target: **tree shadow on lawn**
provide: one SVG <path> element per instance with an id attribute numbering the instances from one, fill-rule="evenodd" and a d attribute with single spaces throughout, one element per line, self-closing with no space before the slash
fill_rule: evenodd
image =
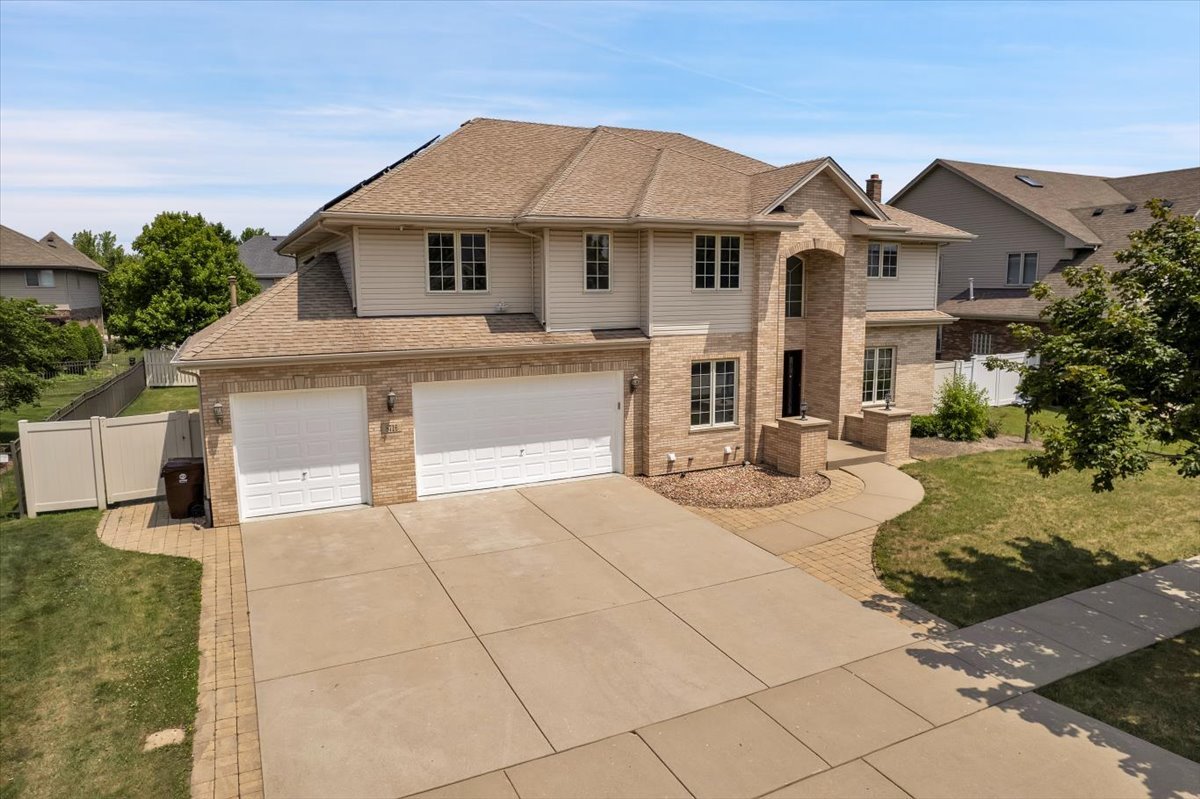
<path id="1" fill-rule="evenodd" d="M 930 574 L 909 569 L 880 569 L 880 579 L 889 588 L 897 591 L 919 606 L 960 626 L 967 626 L 1054 598 L 1133 575 L 1166 564 L 1144 552 L 1130 559 L 1106 549 L 1091 550 L 1058 536 L 1047 539 L 1020 537 L 1003 542 L 1012 554 L 989 552 L 968 546 L 956 552 L 940 551 L 937 556 L 944 570 L 944 574 Z"/>

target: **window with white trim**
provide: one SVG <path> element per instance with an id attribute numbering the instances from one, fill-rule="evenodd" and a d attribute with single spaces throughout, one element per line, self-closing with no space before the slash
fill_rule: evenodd
<path id="1" fill-rule="evenodd" d="M 690 421 L 692 427 L 711 427 L 736 424 L 737 363 L 733 360 L 692 362 L 691 369 L 691 388 Z"/>
<path id="2" fill-rule="evenodd" d="M 36 287 L 53 288 L 55 285 L 54 270 L 25 270 L 25 282 L 27 287 Z"/>
<path id="3" fill-rule="evenodd" d="M 988 355 L 992 354 L 992 337 L 991 333 L 985 332 L 974 332 L 971 337 L 971 355 Z"/>
<path id="4" fill-rule="evenodd" d="M 804 317 L 804 265 L 802 260 L 795 256 L 787 258 L 786 265 L 785 288 L 785 317 Z"/>
<path id="5" fill-rule="evenodd" d="M 1024 253 L 1008 253 L 1007 258 L 1006 284 L 1011 285 L 1032 285 L 1037 280 L 1038 252 L 1026 252 Z"/>
<path id="6" fill-rule="evenodd" d="M 867 278 L 896 278 L 898 273 L 898 260 L 899 244 L 894 242 L 870 242 L 868 246 L 867 271 Z"/>
<path id="7" fill-rule="evenodd" d="M 894 372 L 894 348 L 888 347 L 879 347 L 865 349 L 863 376 L 862 404 L 883 403 L 889 392 L 893 392 Z"/>
<path id="8" fill-rule="evenodd" d="M 481 232 L 427 232 L 427 289 L 431 293 L 468 292 L 484 292 L 488 291 L 487 274 L 486 234 Z"/>
<path id="9" fill-rule="evenodd" d="M 695 234 L 695 256 L 694 289 L 711 289 L 734 290 L 740 289 L 741 235 Z"/>
<path id="10" fill-rule="evenodd" d="M 610 260 L 611 256 L 611 239 L 609 233 L 584 233 L 585 262 L 585 290 L 606 292 L 611 290 Z"/>

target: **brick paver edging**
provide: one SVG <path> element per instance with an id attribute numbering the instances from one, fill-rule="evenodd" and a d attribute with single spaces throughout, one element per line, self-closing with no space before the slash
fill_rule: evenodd
<path id="1" fill-rule="evenodd" d="M 100 541 L 116 549 L 192 558 L 203 563 L 199 641 L 200 659 L 190 795 L 195 799 L 263 799 L 263 788 L 247 597 L 240 526 L 210 529 L 191 522 L 170 520 L 164 501 L 149 501 L 112 508 L 105 513 L 97 530 Z"/>

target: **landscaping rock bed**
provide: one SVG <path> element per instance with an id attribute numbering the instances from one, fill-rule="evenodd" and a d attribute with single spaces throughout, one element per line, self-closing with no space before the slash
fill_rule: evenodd
<path id="1" fill-rule="evenodd" d="M 812 497 L 826 490 L 830 484 L 828 478 L 818 474 L 802 477 L 786 475 L 769 468 L 752 465 L 744 465 L 649 477 L 635 478 L 642 484 L 673 501 L 685 506 L 715 508 L 746 508 L 769 507 Z"/>
<path id="2" fill-rule="evenodd" d="M 1036 442 L 1031 444 L 1024 444 L 1022 437 L 1001 435 L 994 438 L 984 438 L 975 442 L 952 441 L 940 438 L 911 437 L 910 442 L 910 457 L 916 460 L 929 460 L 1001 450 L 1020 449 L 1034 449 L 1041 445 Z"/>

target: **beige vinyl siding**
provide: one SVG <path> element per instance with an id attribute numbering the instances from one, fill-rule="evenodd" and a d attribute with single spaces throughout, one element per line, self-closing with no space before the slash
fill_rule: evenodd
<path id="1" fill-rule="evenodd" d="M 359 316 L 489 314 L 496 312 L 496 304 L 503 300 L 509 313 L 531 313 L 533 309 L 530 269 L 532 240 L 514 231 L 492 230 L 487 233 L 488 292 L 427 292 L 426 231 L 421 229 L 385 230 L 358 228 L 356 274 L 358 284 Z"/>
<path id="2" fill-rule="evenodd" d="M 568 330 L 614 328 L 635 328 L 639 326 L 638 233 L 629 231 L 588 231 L 593 232 L 608 232 L 612 235 L 610 262 L 610 291 L 584 291 L 584 255 L 582 230 L 552 230 L 549 235 L 546 282 L 547 295 L 547 325 L 549 330 Z"/>
<path id="3" fill-rule="evenodd" d="M 938 259 L 937 245 L 900 242 L 899 247 L 899 257 L 896 278 L 867 278 L 867 311 L 914 310 L 930 310 L 936 307 L 936 292 Z"/>
<path id="4" fill-rule="evenodd" d="M 352 307 L 356 299 L 355 283 L 353 238 L 348 236 L 343 238 L 338 238 L 333 244 L 333 251 L 336 256 L 351 299 Z"/>
<path id="5" fill-rule="evenodd" d="M 969 231 L 979 236 L 974 241 L 948 244 L 942 250 L 939 302 L 967 290 L 969 277 L 975 278 L 975 288 L 1005 288 L 1006 282 L 1007 254 L 1013 252 L 1038 252 L 1038 278 L 1042 278 L 1062 259 L 1074 256 L 1062 234 L 946 169 L 937 167 L 897 202 L 899 208 Z"/>
<path id="6" fill-rule="evenodd" d="M 639 281 L 639 325 L 643 331 L 648 331 L 650 327 L 649 320 L 649 272 L 652 248 L 652 231 L 644 230 L 639 233 L 639 263 L 638 267 Z"/>
<path id="7" fill-rule="evenodd" d="M 651 333 L 657 335 L 694 335 L 723 332 L 743 332 L 752 330 L 754 242 L 754 235 L 742 235 L 740 290 L 694 290 L 695 251 L 693 233 L 655 231 L 653 240 Z"/>
<path id="8" fill-rule="evenodd" d="M 545 316 L 543 311 L 544 271 L 544 254 L 540 236 L 536 239 L 531 239 L 532 248 L 531 265 L 532 279 L 531 296 L 533 313 L 539 322 L 545 323 Z"/>
<path id="9" fill-rule="evenodd" d="M 42 304 L 61 309 L 72 309 L 95 308 L 100 306 L 98 279 L 94 273 L 54 269 L 54 287 L 33 287 L 25 285 L 25 270 L 22 268 L 0 269 L 0 296 L 21 299 L 32 298 Z"/>

